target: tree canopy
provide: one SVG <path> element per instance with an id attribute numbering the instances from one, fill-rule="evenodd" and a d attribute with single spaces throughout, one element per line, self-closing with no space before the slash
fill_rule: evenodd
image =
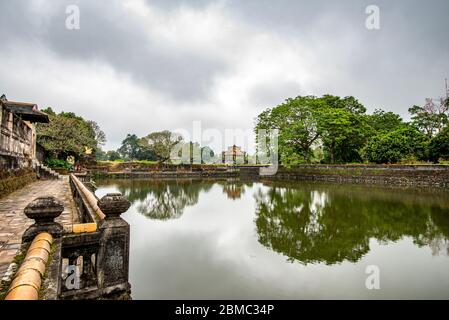
<path id="1" fill-rule="evenodd" d="M 72 156 L 77 160 L 81 160 L 88 150 L 91 150 L 94 154 L 106 140 L 105 135 L 96 122 L 87 120 L 71 112 L 61 112 L 58 114 L 50 108 L 41 110 L 48 114 L 50 122 L 48 124 L 38 123 L 36 127 L 37 133 L 37 142 L 43 146 L 54 158 L 65 160 L 68 156 Z"/>
<path id="2" fill-rule="evenodd" d="M 163 131 L 150 133 L 150 134 L 140 139 L 139 140 L 139 144 L 143 150 L 153 152 L 156 158 L 159 162 L 164 163 L 170 160 L 171 153 L 175 146 L 179 143 L 183 141 L 182 136 L 176 133 L 166 130 Z"/>
<path id="3" fill-rule="evenodd" d="M 331 163 L 371 162 L 380 163 L 395 163 L 403 161 L 437 161 L 436 159 L 447 159 L 449 156 L 445 149 L 446 141 L 446 130 L 449 119 L 449 101 L 442 99 L 438 104 L 431 99 L 427 99 L 425 106 L 415 106 L 409 109 L 412 119 L 410 123 L 405 122 L 398 114 L 377 109 L 371 114 L 366 114 L 366 108 L 354 97 L 340 97 L 329 95 L 325 95 L 321 97 L 309 96 L 299 96 L 295 98 L 290 98 L 280 105 L 264 110 L 256 119 L 255 131 L 257 136 L 261 128 L 267 132 L 279 130 L 278 151 L 280 164 L 291 165 L 316 162 Z"/>

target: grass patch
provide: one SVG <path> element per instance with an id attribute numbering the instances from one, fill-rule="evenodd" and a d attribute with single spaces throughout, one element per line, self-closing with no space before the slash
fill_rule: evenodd
<path id="1" fill-rule="evenodd" d="M 53 259 L 52 259 L 54 254 L 55 254 L 57 247 L 56 243 L 53 240 L 53 243 L 51 244 L 49 257 L 47 262 L 44 275 L 41 280 L 41 286 L 38 294 L 39 300 L 42 300 L 46 293 L 46 288 L 45 284 L 46 280 L 48 277 L 48 273 Z"/>
<path id="2" fill-rule="evenodd" d="M 10 280 L 6 281 L 1 280 L 0 283 L 0 300 L 4 300 L 8 292 L 8 290 L 18 270 L 26 256 L 27 252 L 26 250 L 20 250 L 19 252 L 14 258 L 12 263 L 15 263 L 16 265 L 14 268 L 13 274 L 10 278 Z"/>

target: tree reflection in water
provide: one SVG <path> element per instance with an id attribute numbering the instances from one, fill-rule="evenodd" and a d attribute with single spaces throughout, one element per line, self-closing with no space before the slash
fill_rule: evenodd
<path id="1" fill-rule="evenodd" d="M 177 180 L 169 179 L 165 180 L 121 180 L 117 187 L 120 192 L 127 197 L 132 204 L 136 204 L 136 208 L 138 212 L 151 219 L 162 220 L 176 219 L 180 217 L 186 207 L 196 205 L 200 192 L 209 190 L 213 184 L 212 182 L 201 182 L 190 179 L 181 179 Z"/>
<path id="2" fill-rule="evenodd" d="M 200 192 L 208 192 L 215 183 L 222 189 L 227 199 L 240 200 L 248 193 L 254 193 L 256 211 L 255 219 L 258 241 L 266 247 L 287 257 L 289 261 L 297 261 L 304 264 L 315 263 L 336 264 L 344 261 L 357 262 L 370 250 L 370 240 L 375 239 L 381 243 L 393 242 L 409 236 L 417 246 L 429 246 L 434 254 L 449 254 L 449 199 L 444 191 L 422 189 L 424 190 L 347 185 L 312 183 L 265 182 L 264 185 L 248 183 L 233 179 L 219 180 L 165 179 L 167 180 L 124 180 L 102 181 L 103 185 L 113 185 L 132 202 L 137 211 L 150 219 L 165 220 L 180 218 L 186 207 L 197 205 Z"/>
<path id="3" fill-rule="evenodd" d="M 256 207 L 256 224 L 259 243 L 288 257 L 289 261 L 297 261 L 304 264 L 321 262 L 329 265 L 345 261 L 356 262 L 369 251 L 369 241 L 373 238 L 381 242 L 396 241 L 406 236 L 413 238 L 415 244 L 419 246 L 429 245 L 436 254 L 443 249 L 448 250 L 449 224 L 449 204 L 444 194 L 440 193 L 433 194 L 392 189 L 339 185 L 298 184 L 289 186 L 285 184 L 270 183 L 270 187 L 260 189 L 255 193 Z"/>

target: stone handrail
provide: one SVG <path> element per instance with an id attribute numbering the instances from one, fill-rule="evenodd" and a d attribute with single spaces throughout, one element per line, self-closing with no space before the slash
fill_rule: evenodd
<path id="1" fill-rule="evenodd" d="M 97 223 L 105 218 L 105 215 L 102 211 L 98 206 L 98 198 L 82 183 L 75 174 L 71 174 L 70 179 L 73 190 L 72 191 L 75 198 L 79 197 L 81 201 L 77 204 L 80 211 L 84 211 L 88 212 L 89 216 L 89 222 L 85 223 L 74 224 L 72 227 L 72 232 L 75 233 L 96 232 L 97 228 Z"/>
<path id="2" fill-rule="evenodd" d="M 26 257 L 25 258 L 17 272 L 11 284 L 6 297 L 5 300 L 38 300 L 42 279 L 45 273 L 46 267 L 51 251 L 51 245 L 53 242 L 53 238 L 48 232 L 42 232 L 35 237 L 27 251 Z"/>
<path id="3" fill-rule="evenodd" d="M 92 299 L 103 297 L 129 298 L 130 291 L 129 276 L 129 254 L 130 228 L 128 223 L 119 216 L 130 207 L 131 203 L 119 193 L 109 193 L 95 202 L 95 206 L 105 217 L 95 223 L 96 230 L 87 232 L 65 232 L 62 226 L 54 220 L 60 216 L 64 209 L 63 203 L 57 199 L 50 196 L 37 198 L 27 205 L 24 212 L 27 217 L 36 221 L 24 233 L 22 237 L 22 252 L 26 252 L 25 258 L 14 278 L 7 293 L 6 300 L 66 299 Z M 86 190 L 77 184 L 75 192 L 82 192 L 83 197 L 89 196 Z M 91 199 L 96 196 L 90 194 Z"/>

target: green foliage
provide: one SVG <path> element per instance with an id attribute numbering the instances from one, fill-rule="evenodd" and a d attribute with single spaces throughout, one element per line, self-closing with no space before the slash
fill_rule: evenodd
<path id="1" fill-rule="evenodd" d="M 95 156 L 98 162 L 99 161 L 107 161 L 108 159 L 106 153 L 106 152 L 101 149 L 98 149 L 95 154 Z"/>
<path id="2" fill-rule="evenodd" d="M 22 188 L 29 183 L 33 182 L 37 179 L 36 174 L 33 170 L 29 169 L 21 169 L 19 170 L 2 170 L 0 173 L 0 198 L 5 196 L 14 191 Z"/>
<path id="3" fill-rule="evenodd" d="M 424 106 L 414 106 L 408 110 L 412 117 L 411 123 L 407 123 L 397 114 L 376 109 L 372 115 L 367 115 L 365 107 L 353 97 L 341 97 L 329 95 L 325 95 L 321 97 L 309 96 L 300 96 L 288 99 L 282 104 L 264 111 L 257 117 L 255 126 L 256 136 L 262 128 L 268 133 L 278 130 L 278 151 L 280 163 L 285 166 L 316 162 L 327 163 L 359 163 L 369 161 L 379 163 L 414 163 L 431 160 L 435 162 L 449 158 L 449 138 L 446 127 L 449 122 L 449 100 L 441 99 L 439 104 L 428 98 Z"/>
<path id="4" fill-rule="evenodd" d="M 369 129 L 363 112 L 364 108 L 358 107 L 354 107 L 354 100 L 351 96 L 340 101 L 340 106 L 336 107 L 324 107 L 319 114 L 319 131 L 323 147 L 325 160 L 327 162 L 334 163 L 357 162 L 362 161 L 360 151 L 366 142 Z"/>
<path id="5" fill-rule="evenodd" d="M 381 133 L 372 138 L 365 147 L 364 152 L 366 159 L 371 162 L 380 163 L 395 163 L 412 158 L 413 157 L 419 160 L 425 159 L 427 154 L 426 152 L 427 142 L 426 136 L 411 126 L 407 126 L 391 132 Z"/>
<path id="6" fill-rule="evenodd" d="M 258 116 L 255 129 L 257 137 L 259 134 L 259 130 L 265 130 L 268 134 L 274 130 L 279 130 L 278 145 L 278 151 L 281 163 L 287 164 L 303 162 L 308 162 L 311 157 L 311 148 L 317 141 L 319 137 L 317 118 L 315 113 L 319 109 L 322 102 L 315 97 L 311 96 L 297 97 L 293 99 L 288 99 L 282 104 L 271 109 L 267 109 Z"/>
<path id="7" fill-rule="evenodd" d="M 429 157 L 432 161 L 436 162 L 441 159 L 444 160 L 449 160 L 449 127 L 446 127 L 446 128 L 434 137 L 431 141 L 429 145 Z"/>
<path id="8" fill-rule="evenodd" d="M 139 144 L 142 149 L 147 152 L 152 152 L 155 156 L 158 161 L 162 163 L 167 162 L 170 158 L 171 153 L 173 149 L 178 143 L 182 142 L 183 138 L 178 134 L 166 130 L 163 131 L 151 133 L 145 137 L 139 139 Z"/>
<path id="9" fill-rule="evenodd" d="M 262 129 L 271 132 L 275 129 L 279 130 L 278 149 L 281 164 L 292 165 L 315 161 L 312 150 L 321 145 L 325 160 L 332 163 L 361 161 L 360 150 L 366 142 L 369 132 L 369 126 L 365 117 L 366 108 L 353 97 L 342 98 L 329 95 L 318 98 L 313 96 L 297 97 L 293 99 L 287 99 L 282 105 L 266 110 L 260 114 L 256 120 L 256 134 Z"/>
<path id="10" fill-rule="evenodd" d="M 117 150 L 121 157 L 121 158 L 132 161 L 135 160 L 144 160 L 153 161 L 157 159 L 153 151 L 143 148 L 139 143 L 140 139 L 134 134 L 127 134 L 126 138 L 122 142 L 121 147 Z"/>
<path id="11" fill-rule="evenodd" d="M 52 168 L 59 168 L 70 169 L 72 165 L 68 162 L 65 160 L 50 158 L 48 158 L 44 160 L 44 164 L 49 167 Z"/>
<path id="12" fill-rule="evenodd" d="M 409 109 L 409 112 L 412 116 L 412 124 L 419 130 L 424 133 L 430 138 L 436 134 L 442 131 L 444 127 L 448 124 L 449 114 L 449 107 L 448 103 L 441 99 L 440 104 L 436 104 L 432 99 L 426 99 L 426 106 L 414 106 Z"/>
<path id="13" fill-rule="evenodd" d="M 392 112 L 387 112 L 383 110 L 376 109 L 372 115 L 366 115 L 367 123 L 372 129 L 374 133 L 383 133 L 392 131 L 404 126 L 405 124 L 400 116 Z"/>
<path id="14" fill-rule="evenodd" d="M 412 237 L 416 245 L 428 245 L 440 237 L 447 238 L 449 231 L 449 218 L 445 203 L 438 202 L 438 196 L 445 200 L 443 192 L 434 192 L 426 194 L 422 192 L 411 193 L 393 189 L 389 192 L 384 189 L 371 188 L 367 191 L 366 187 L 296 183 L 287 184 L 275 183 L 265 190 L 260 190 L 255 193 L 256 213 L 255 223 L 259 242 L 266 247 L 286 256 L 289 260 L 307 264 L 323 263 L 330 265 L 347 261 L 356 262 L 363 258 L 370 250 L 370 241 L 374 238 L 383 243 L 397 241 L 405 237 Z"/>
<path id="15" fill-rule="evenodd" d="M 55 159 L 64 159 L 68 156 L 74 156 L 76 160 L 82 159 L 85 154 L 86 150 L 90 149 L 95 153 L 105 141 L 105 136 L 96 123 L 92 121 L 87 121 L 81 117 L 69 112 L 62 112 L 57 114 L 50 108 L 41 111 L 48 113 L 50 122 L 49 124 L 38 123 L 36 127 L 37 133 L 37 142 L 43 146 Z"/>
<path id="16" fill-rule="evenodd" d="M 115 161 L 120 159 L 120 154 L 116 151 L 111 150 L 107 152 L 106 155 L 107 160 L 111 161 Z"/>

